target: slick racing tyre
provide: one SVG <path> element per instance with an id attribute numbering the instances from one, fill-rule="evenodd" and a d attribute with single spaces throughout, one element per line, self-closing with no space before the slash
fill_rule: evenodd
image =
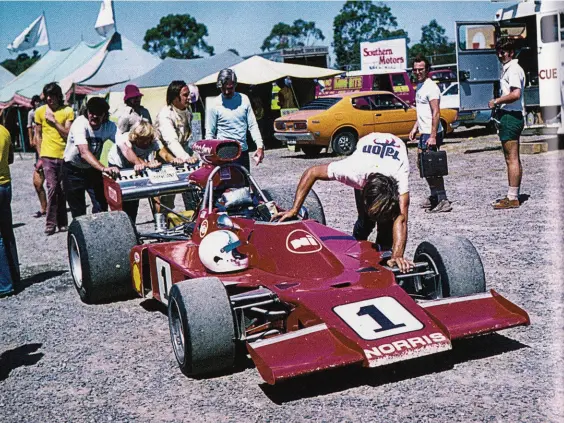
<path id="1" fill-rule="evenodd" d="M 482 293 L 486 290 L 483 264 L 475 247 L 467 238 L 455 236 L 445 236 L 420 243 L 414 254 L 414 262 L 428 262 L 430 270 L 435 271 L 439 277 L 435 298 L 456 297 Z"/>
<path id="2" fill-rule="evenodd" d="M 73 220 L 69 227 L 67 241 L 69 261 L 69 265 L 74 284 L 82 300 L 87 303 L 93 303 L 109 301 L 132 293 L 131 276 L 129 254 L 132 248 L 138 243 L 136 233 L 129 217 L 125 212 L 118 211 L 116 212 L 106 212 L 81 216 Z"/>
<path id="3" fill-rule="evenodd" d="M 235 359 L 235 329 L 233 316 L 229 299 L 223 283 L 217 277 L 206 277 L 182 281 L 173 285 L 169 295 L 168 310 L 169 326 L 173 348 L 179 367 L 188 376 L 200 375 L 221 372 L 233 367 Z"/>
<path id="4" fill-rule="evenodd" d="M 296 188 L 294 187 L 270 187 L 272 188 L 261 189 L 269 201 L 273 200 L 280 207 L 285 210 L 291 209 L 293 205 Z M 326 226 L 326 221 L 323 207 L 319 198 L 313 189 L 311 189 L 304 202 L 303 206 L 307 208 L 310 219 L 314 220 Z"/>

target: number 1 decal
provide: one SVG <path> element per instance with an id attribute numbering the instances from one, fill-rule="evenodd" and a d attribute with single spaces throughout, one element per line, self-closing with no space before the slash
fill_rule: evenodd
<path id="1" fill-rule="evenodd" d="M 165 304 L 168 304 L 168 296 L 170 289 L 172 285 L 172 280 L 170 264 L 158 257 L 156 257 L 156 267 L 159 289 L 159 293 L 161 301 Z"/>
<path id="2" fill-rule="evenodd" d="M 343 305 L 334 308 L 335 313 L 362 338 L 366 340 L 375 340 L 403 333 L 416 331 L 423 328 L 423 324 L 416 319 L 411 313 L 396 300 L 391 297 L 381 297 Z"/>

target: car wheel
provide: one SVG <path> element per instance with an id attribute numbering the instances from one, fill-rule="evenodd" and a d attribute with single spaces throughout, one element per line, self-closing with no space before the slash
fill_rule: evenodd
<path id="1" fill-rule="evenodd" d="M 444 119 L 440 119 L 440 122 L 443 129 L 444 137 L 445 138 L 447 138 L 450 134 L 451 133 L 447 133 L 447 124 L 445 120 Z"/>
<path id="2" fill-rule="evenodd" d="M 285 210 L 291 209 L 293 205 L 296 188 L 288 187 L 273 187 L 265 189 L 261 189 L 269 201 L 275 201 L 278 206 Z M 307 208 L 310 219 L 314 220 L 326 226 L 326 221 L 323 207 L 319 198 L 315 191 L 311 189 L 306 198 L 303 205 Z"/>
<path id="3" fill-rule="evenodd" d="M 302 146 L 300 147 L 306 157 L 310 158 L 318 156 L 321 151 L 323 147 L 321 146 L 315 145 L 312 145 L 308 146 Z"/>
<path id="4" fill-rule="evenodd" d="M 235 329 L 232 311 L 228 295 L 222 282 L 217 277 L 205 277 L 180 282 L 173 285 L 169 294 L 168 313 L 170 334 L 174 352 L 178 363 L 184 374 L 191 376 L 220 372 L 233 367 L 235 359 Z"/>
<path id="5" fill-rule="evenodd" d="M 81 216 L 72 221 L 68 229 L 67 243 L 70 269 L 74 284 L 82 300 L 87 303 L 93 303 L 111 300 L 132 293 L 131 276 L 129 254 L 132 248 L 138 244 L 136 232 L 126 212 L 107 212 Z"/>
<path id="6" fill-rule="evenodd" d="M 333 138 L 332 145 L 333 151 L 339 155 L 349 155 L 353 153 L 356 148 L 357 140 L 357 135 L 350 131 L 346 130 L 336 134 Z"/>
<path id="7" fill-rule="evenodd" d="M 414 254 L 414 262 L 428 262 L 430 270 L 434 270 L 438 277 L 435 298 L 455 297 L 482 293 L 486 290 L 483 264 L 475 247 L 467 238 L 455 236 L 448 236 L 420 243 Z"/>

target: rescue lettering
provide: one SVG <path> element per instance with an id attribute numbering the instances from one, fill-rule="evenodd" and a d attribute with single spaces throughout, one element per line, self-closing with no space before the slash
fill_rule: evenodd
<path id="1" fill-rule="evenodd" d="M 395 160 L 399 160 L 399 152 L 398 148 L 393 141 L 387 141 L 383 143 L 376 143 L 373 145 L 367 145 L 363 147 L 362 151 L 365 153 L 369 153 L 373 154 L 378 155 L 382 158 L 386 157 L 390 157 Z"/>
<path id="2" fill-rule="evenodd" d="M 380 357 L 405 350 L 417 349 L 417 348 L 429 345 L 444 343 L 448 339 L 441 333 L 432 333 L 427 336 L 408 338 L 409 339 L 395 341 L 391 343 L 376 346 L 369 350 L 365 348 L 364 352 L 367 358 L 371 359 L 375 357 Z"/>
<path id="3" fill-rule="evenodd" d="M 539 72 L 539 78 L 544 80 L 545 79 L 557 79 L 558 75 L 557 68 L 552 68 L 554 69 L 544 69 Z"/>

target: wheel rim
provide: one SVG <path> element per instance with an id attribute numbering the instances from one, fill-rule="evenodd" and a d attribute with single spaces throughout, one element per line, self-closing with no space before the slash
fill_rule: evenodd
<path id="1" fill-rule="evenodd" d="M 179 307 L 177 302 L 175 298 L 171 296 L 170 301 L 170 306 L 171 314 L 170 312 L 171 326 L 171 338 L 175 355 L 178 362 L 182 365 L 184 364 L 185 341 L 182 321 Z"/>
<path id="2" fill-rule="evenodd" d="M 70 248 L 69 257 L 71 273 L 73 280 L 75 284 L 78 289 L 82 289 L 83 285 L 83 273 L 82 269 L 80 253 L 78 245 L 75 236 L 71 234 L 70 237 Z"/>
<path id="3" fill-rule="evenodd" d="M 339 136 L 337 140 L 337 145 L 339 149 L 343 152 L 349 152 L 352 146 L 352 141 L 350 137 L 350 136 L 343 134 Z"/>
<path id="4" fill-rule="evenodd" d="M 436 276 L 437 283 L 435 287 L 435 295 L 436 293 L 435 299 L 444 298 L 442 288 L 442 282 L 441 277 L 436 264 L 432 258 L 426 253 L 420 253 L 415 261 L 417 261 L 421 258 L 426 262 L 427 262 L 434 272 Z"/>

